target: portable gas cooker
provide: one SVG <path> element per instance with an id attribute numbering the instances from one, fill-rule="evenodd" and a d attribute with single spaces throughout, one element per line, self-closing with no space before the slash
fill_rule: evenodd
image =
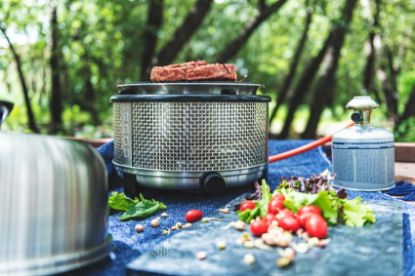
<path id="1" fill-rule="evenodd" d="M 140 186 L 164 189 L 195 190 L 209 192 L 252 183 L 260 179 L 265 175 L 267 164 L 268 108 L 270 97 L 256 94 L 261 85 L 252 83 L 224 82 L 183 82 L 179 83 L 138 83 L 118 85 L 119 94 L 112 97 L 114 124 L 114 166 L 124 176 L 125 192 L 131 195 L 136 194 Z"/>

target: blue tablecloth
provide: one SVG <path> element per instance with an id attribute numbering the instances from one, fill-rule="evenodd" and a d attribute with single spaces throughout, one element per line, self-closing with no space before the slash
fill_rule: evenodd
<path id="1" fill-rule="evenodd" d="M 93 275 L 118 275 L 124 273 L 126 265 L 141 254 L 150 250 L 155 246 L 173 235 L 161 236 L 162 229 L 172 226 L 179 221 L 184 222 L 184 211 L 195 208 L 201 209 L 206 217 L 212 212 L 243 193 L 251 191 L 252 187 L 245 187 L 226 192 L 220 195 L 210 196 L 184 193 L 180 192 L 169 192 L 147 189 L 143 195 L 147 198 L 154 198 L 163 202 L 168 206 L 169 217 L 161 222 L 163 226 L 155 229 L 148 224 L 156 215 L 140 222 L 145 228 L 144 233 L 137 234 L 133 229 L 137 221 L 119 222 L 117 213 L 109 216 L 109 231 L 113 238 L 114 251 L 108 259 L 78 271 L 79 273 Z M 331 164 L 320 147 L 304 154 L 269 165 L 269 175 L 268 182 L 273 189 L 278 184 L 281 177 L 294 176 L 310 176 L 331 168 Z M 404 263 L 405 275 L 415 275 L 415 255 L 414 251 L 415 237 L 415 209 L 412 205 L 406 204 L 404 219 Z M 122 190 L 118 185 L 120 182 L 114 174 L 113 168 L 111 163 L 113 155 L 113 143 L 111 142 L 98 149 L 105 161 L 111 181 L 110 186 L 112 190 Z M 280 141 L 270 140 L 269 145 L 269 155 L 276 154 L 305 144 L 308 141 Z M 349 192 L 350 197 L 360 196 L 364 199 L 391 200 L 398 200 L 380 192 Z"/>

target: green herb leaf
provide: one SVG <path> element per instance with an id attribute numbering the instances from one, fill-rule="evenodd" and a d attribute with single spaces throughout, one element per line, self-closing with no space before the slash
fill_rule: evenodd
<path id="1" fill-rule="evenodd" d="M 269 185 L 266 182 L 266 180 L 263 180 L 261 186 L 261 200 L 259 201 L 260 215 L 261 218 L 265 216 L 268 212 L 268 205 L 272 198 Z"/>
<path id="2" fill-rule="evenodd" d="M 110 208 L 115 210 L 122 211 L 126 211 L 131 208 L 140 201 L 137 198 L 133 199 L 131 199 L 125 196 L 124 193 L 112 192 L 108 200 L 108 204 Z"/>
<path id="3" fill-rule="evenodd" d="M 343 218 L 346 225 L 350 227 L 361 227 L 367 223 L 375 223 L 376 219 L 373 210 L 368 206 L 361 203 L 361 197 L 357 197 L 352 200 L 343 200 Z"/>
<path id="4" fill-rule="evenodd" d="M 141 201 L 139 202 L 134 206 L 122 214 L 119 218 L 121 220 L 138 219 L 142 219 L 150 216 L 157 212 L 159 210 L 160 206 L 159 202 L 146 200 L 147 201 Z"/>
<path id="5" fill-rule="evenodd" d="M 145 199 L 141 193 L 139 196 L 139 198 L 131 199 L 125 196 L 124 193 L 113 192 L 110 196 L 108 202 L 111 209 L 122 211 L 126 211 L 118 218 L 121 220 L 138 219 L 142 219 L 148 217 L 152 215 L 158 211 L 167 208 L 167 206 L 161 202 L 159 202 L 153 199 L 149 200 Z"/>
<path id="6" fill-rule="evenodd" d="M 237 211 L 237 213 L 239 220 L 244 221 L 244 222 L 249 224 L 251 221 L 261 214 L 261 209 L 260 204 L 259 202 L 255 202 L 256 206 L 254 209 L 249 209 L 242 211 Z"/>

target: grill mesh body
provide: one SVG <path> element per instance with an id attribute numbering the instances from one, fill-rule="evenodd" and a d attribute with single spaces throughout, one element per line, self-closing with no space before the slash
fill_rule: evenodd
<path id="1" fill-rule="evenodd" d="M 144 102 L 115 102 L 113 110 L 114 114 L 114 130 L 115 154 L 114 159 L 116 163 L 133 167 L 138 169 L 169 172 L 203 172 L 237 170 L 262 166 L 267 162 L 267 150 L 268 106 L 267 102 L 156 102 L 146 101 Z"/>

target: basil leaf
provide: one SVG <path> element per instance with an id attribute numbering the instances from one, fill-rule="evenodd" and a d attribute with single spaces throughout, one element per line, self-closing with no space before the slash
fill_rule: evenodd
<path id="1" fill-rule="evenodd" d="M 136 197 L 134 200 L 129 198 L 124 195 L 124 193 L 112 192 L 108 200 L 108 204 L 110 208 L 115 210 L 122 211 L 126 211 L 131 208 L 140 201 Z"/>
<path id="2" fill-rule="evenodd" d="M 121 221 L 132 219 L 142 219 L 150 216 L 157 212 L 159 210 L 160 206 L 159 202 L 145 200 L 147 201 L 141 201 L 139 202 L 134 206 L 122 214 L 119 218 Z"/>

